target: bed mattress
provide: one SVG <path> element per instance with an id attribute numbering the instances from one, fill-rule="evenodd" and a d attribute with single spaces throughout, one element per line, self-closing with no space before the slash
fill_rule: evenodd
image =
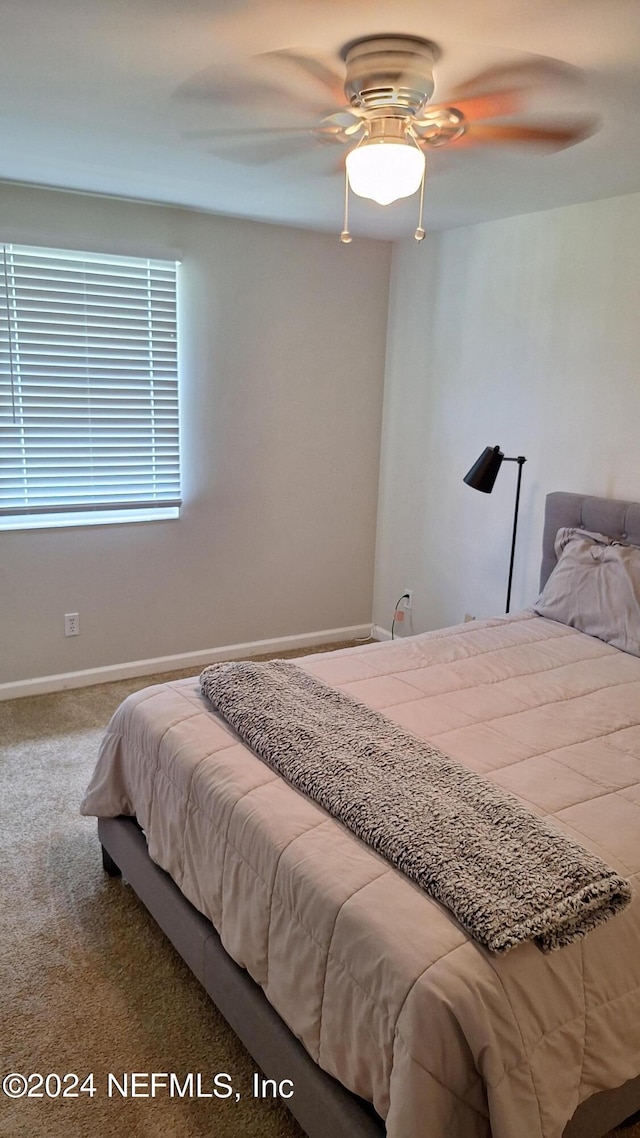
<path id="1" fill-rule="evenodd" d="M 201 694 L 197 678 L 149 687 L 125 700 L 110 724 L 82 811 L 99 816 L 136 815 L 147 837 L 150 856 L 171 875 L 184 894 L 214 924 L 228 953 L 263 987 L 266 996 L 317 1063 L 351 1090 L 373 1102 L 391 1138 L 558 1138 L 581 1101 L 598 1091 L 619 1086 L 640 1070 L 640 659 L 553 621 L 524 613 L 496 620 L 479 621 L 402 640 L 303 658 L 298 664 L 508 790 L 630 880 L 635 891 L 630 907 L 580 941 L 545 956 L 531 942 L 497 957 L 469 939 L 451 914 L 311 801 L 292 788 L 246 748 Z"/>

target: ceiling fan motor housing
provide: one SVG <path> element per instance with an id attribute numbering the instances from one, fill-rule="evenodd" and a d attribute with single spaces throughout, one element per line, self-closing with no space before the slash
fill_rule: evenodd
<path id="1" fill-rule="evenodd" d="M 351 105 L 365 111 L 388 107 L 403 108 L 409 115 L 416 115 L 424 108 L 434 92 L 433 66 L 440 56 L 440 49 L 431 41 L 416 37 L 387 35 L 368 37 L 350 42 L 343 47 L 341 54 L 346 64 L 345 94 Z"/>

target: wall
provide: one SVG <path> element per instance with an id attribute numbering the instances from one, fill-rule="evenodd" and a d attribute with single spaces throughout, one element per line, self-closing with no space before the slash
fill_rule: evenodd
<path id="1" fill-rule="evenodd" d="M 375 623 L 389 630 L 394 603 L 407 586 L 415 589 L 413 621 L 402 628 L 417 632 L 462 621 L 466 612 L 478 616 L 504 613 L 517 464 L 504 464 L 490 496 L 464 486 L 462 478 L 486 445 L 499 445 L 506 455 L 526 455 L 511 611 L 526 607 L 537 595 L 544 499 L 547 492 L 559 489 L 640 500 L 640 324 L 637 299 L 640 294 L 640 194 L 483 224 L 427 237 L 421 248 L 409 240 L 394 248 L 387 355 L 374 611 Z"/>
<path id="2" fill-rule="evenodd" d="M 371 616 L 379 450 L 390 253 L 390 245 L 361 239 L 344 248 L 337 237 L 207 215 L 184 210 L 6 185 L 0 187 L 0 239 L 19 239 L 139 252 L 174 246 L 182 251 L 180 323 L 184 505 L 179 521 L 0 534 L 0 683 L 247 642 L 369 623 Z M 64 639 L 63 613 L 80 612 L 81 636 Z"/>

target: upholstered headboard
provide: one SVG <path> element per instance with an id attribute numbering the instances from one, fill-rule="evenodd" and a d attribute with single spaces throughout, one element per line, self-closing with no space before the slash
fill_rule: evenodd
<path id="1" fill-rule="evenodd" d="M 640 504 L 619 500 L 561 492 L 555 492 L 548 495 L 546 500 L 540 585 L 541 590 L 556 564 L 554 545 L 558 529 L 562 527 L 577 527 L 596 532 L 640 546 Z"/>

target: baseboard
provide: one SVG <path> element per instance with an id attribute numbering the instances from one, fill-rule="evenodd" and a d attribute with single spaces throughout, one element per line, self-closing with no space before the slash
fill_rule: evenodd
<path id="1" fill-rule="evenodd" d="M 379 626 L 373 625 L 372 635 L 373 639 L 377 641 L 382 641 L 391 640 L 392 636 L 390 631 L 382 628 Z"/>
<path id="2" fill-rule="evenodd" d="M 369 637 L 372 633 L 371 624 L 366 624 L 225 646 L 180 654 L 99 667 L 85 670 L 33 678 L 0 684 L 0 701 L 88 686 L 157 673 L 168 672 L 191 667 L 195 670 L 209 663 L 252 655 L 257 655 Z"/>

